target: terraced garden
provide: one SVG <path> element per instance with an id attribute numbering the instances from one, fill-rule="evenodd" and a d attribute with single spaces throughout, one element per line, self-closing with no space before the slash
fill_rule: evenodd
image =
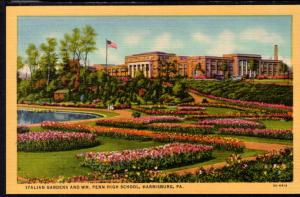
<path id="1" fill-rule="evenodd" d="M 50 107 L 30 105 L 19 105 L 18 107 L 23 109 L 56 110 L 90 112 L 105 115 L 105 117 L 94 120 L 90 120 L 67 122 L 46 122 L 29 126 L 18 126 L 18 182 L 23 183 L 54 182 L 81 182 L 85 181 L 102 182 L 222 182 L 230 181 L 237 182 L 261 182 L 292 181 L 292 165 L 293 123 L 292 110 L 283 106 L 260 105 L 259 107 L 246 104 L 227 102 L 222 100 L 215 99 L 210 103 L 199 102 L 182 104 L 175 106 L 158 105 L 134 106 L 130 109 L 117 110 L 113 111 L 100 109 L 61 107 Z M 203 95 L 198 95 L 194 92 L 190 95 L 197 96 L 196 100 L 204 100 Z M 140 114 L 142 117 L 131 117 L 131 113 Z M 246 175 L 241 177 L 236 175 L 242 171 Z M 254 176 L 254 171 L 261 176 Z M 263 164 L 266 168 L 259 168 Z"/>

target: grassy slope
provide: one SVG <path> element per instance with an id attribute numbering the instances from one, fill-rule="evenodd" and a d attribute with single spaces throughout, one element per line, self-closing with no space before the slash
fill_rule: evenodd
<path id="1" fill-rule="evenodd" d="M 106 137 L 100 137 L 101 145 L 91 148 L 69 151 L 54 152 L 36 153 L 32 153 L 18 152 L 18 176 L 27 177 L 51 177 L 64 176 L 66 177 L 78 175 L 85 175 L 92 171 L 91 170 L 80 166 L 80 162 L 75 157 L 75 155 L 82 152 L 95 151 L 112 151 L 128 149 L 134 149 L 147 147 L 161 145 L 161 143 L 150 141 L 132 141 L 120 139 L 114 139 Z"/>
<path id="2" fill-rule="evenodd" d="M 262 121 L 268 129 L 292 129 L 293 127 L 293 121 L 287 121 L 281 120 L 283 121 L 277 120 L 264 120 L 266 121 Z"/>
<path id="3" fill-rule="evenodd" d="M 260 79 L 255 79 L 254 82 L 256 84 L 269 84 L 284 85 L 288 85 L 292 86 L 293 84 L 293 80 L 289 79 L 262 79 L 258 80 Z M 246 82 L 253 83 L 253 82 L 254 81 L 250 80 Z"/>

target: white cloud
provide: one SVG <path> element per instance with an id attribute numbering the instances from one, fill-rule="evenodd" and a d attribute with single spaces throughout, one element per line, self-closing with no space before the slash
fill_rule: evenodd
<path id="1" fill-rule="evenodd" d="M 206 35 L 201 32 L 197 32 L 192 34 L 192 38 L 196 41 L 201 42 L 206 42 L 208 43 L 212 41 L 210 37 Z"/>
<path id="2" fill-rule="evenodd" d="M 183 45 L 182 41 L 178 39 L 174 39 L 170 33 L 164 33 L 158 36 L 154 39 L 154 45 L 153 50 L 169 50 L 181 48 Z"/>
<path id="3" fill-rule="evenodd" d="M 57 32 L 50 32 L 44 36 L 46 37 L 44 38 L 55 38 L 59 39 L 61 35 L 61 33 Z"/>
<path id="4" fill-rule="evenodd" d="M 109 47 L 108 52 L 108 64 L 123 64 L 124 58 L 121 57 L 119 53 L 118 49 L 110 49 Z M 105 48 L 101 48 L 99 49 L 94 53 L 101 55 L 99 56 L 105 61 L 106 55 L 106 50 Z M 101 62 L 101 63 L 105 63 L 106 62 Z"/>
<path id="5" fill-rule="evenodd" d="M 261 27 L 253 28 L 254 27 L 246 29 L 240 34 L 240 39 L 244 40 L 248 40 L 253 41 L 264 43 L 279 44 L 283 42 L 283 38 L 279 35 L 278 34 L 273 32 L 269 32 L 265 29 Z"/>
<path id="6" fill-rule="evenodd" d="M 281 60 L 289 66 L 291 66 L 291 58 L 280 56 L 279 55 L 278 59 Z"/>
<path id="7" fill-rule="evenodd" d="M 136 45 L 140 44 L 143 39 L 148 33 L 149 32 L 135 32 L 124 36 L 123 41 L 125 45 L 135 46 Z"/>
<path id="8" fill-rule="evenodd" d="M 228 30 L 225 30 L 222 32 L 214 39 L 213 40 L 210 46 L 212 47 L 208 50 L 208 52 L 209 54 L 214 55 L 222 55 L 227 53 L 231 53 L 235 52 L 240 49 L 238 45 L 236 43 L 236 35 L 232 32 Z"/>
<path id="9" fill-rule="evenodd" d="M 231 53 L 236 52 L 241 49 L 236 43 L 237 37 L 232 31 L 228 30 L 225 30 L 221 32 L 221 33 L 214 37 L 209 35 L 203 34 L 202 32 L 198 32 L 194 33 L 191 35 L 193 39 L 194 40 L 201 43 L 206 43 L 204 44 L 208 46 L 207 47 L 206 49 L 207 55 L 220 56 L 227 53 Z"/>

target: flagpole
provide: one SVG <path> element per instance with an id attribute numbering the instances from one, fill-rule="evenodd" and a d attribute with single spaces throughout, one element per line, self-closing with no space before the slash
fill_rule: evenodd
<path id="1" fill-rule="evenodd" d="M 106 71 L 107 69 L 107 39 L 105 39 L 106 51 Z"/>

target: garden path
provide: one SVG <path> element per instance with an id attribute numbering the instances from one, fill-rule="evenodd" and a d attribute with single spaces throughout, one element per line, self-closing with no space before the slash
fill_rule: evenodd
<path id="1" fill-rule="evenodd" d="M 202 101 L 205 97 L 199 95 L 191 91 L 188 91 L 188 92 L 194 99 L 195 103 L 201 103 Z M 216 101 L 206 98 L 209 102 L 214 102 Z"/>

